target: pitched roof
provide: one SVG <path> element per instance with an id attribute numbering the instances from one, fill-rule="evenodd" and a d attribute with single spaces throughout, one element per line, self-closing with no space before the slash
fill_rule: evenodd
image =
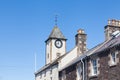
<path id="1" fill-rule="evenodd" d="M 63 39 L 67 40 L 66 39 L 65 37 L 57 26 L 55 26 L 52 31 L 48 38 L 49 39 L 50 38 L 54 38 Z"/>
<path id="2" fill-rule="evenodd" d="M 86 57 L 86 55 L 84 54 L 80 56 L 75 58 L 68 63 L 63 67 L 58 70 L 61 71 L 66 68 L 78 62 L 82 59 Z"/>
<path id="3" fill-rule="evenodd" d="M 94 53 L 103 43 L 99 44 L 91 49 L 83 53 L 82 55 L 75 58 L 70 62 L 63 67 L 58 70 L 61 71 L 66 68 L 80 61 L 81 61 L 81 59 L 85 58 L 85 57 L 90 55 Z"/>
<path id="4" fill-rule="evenodd" d="M 48 67 L 52 66 L 56 64 L 58 64 L 58 60 L 55 60 L 54 62 L 47 64 L 34 73 L 36 75 L 41 72 L 48 68 Z"/>
<path id="5" fill-rule="evenodd" d="M 58 64 L 58 62 L 61 58 L 65 56 L 67 54 L 65 54 L 56 59 L 51 63 L 47 64 L 38 70 L 34 73 L 36 75 L 41 72 L 54 65 Z"/>
<path id="6" fill-rule="evenodd" d="M 110 40 L 100 48 L 95 52 L 97 53 L 103 51 L 112 47 L 117 46 L 115 45 L 120 45 L 120 36 L 113 38 Z"/>
<path id="7" fill-rule="evenodd" d="M 115 46 L 120 45 L 120 36 L 116 37 L 115 37 L 108 40 L 102 43 L 91 49 L 89 51 L 87 55 L 87 56 L 91 56 L 90 55 L 98 53 L 107 49 L 109 49 Z"/>
<path id="8" fill-rule="evenodd" d="M 115 38 L 113 38 L 111 39 L 100 44 L 99 44 L 91 49 L 87 51 L 82 55 L 78 57 L 77 57 L 73 60 L 63 67 L 64 68 L 59 69 L 59 71 L 61 71 L 66 68 L 76 63 L 81 60 L 81 59 L 86 57 L 87 56 L 91 56 L 89 55 L 95 54 L 104 50 L 112 47 L 118 45 L 120 45 L 120 36 L 119 36 Z"/>
<path id="9" fill-rule="evenodd" d="M 96 52 L 96 50 L 100 48 L 104 43 L 105 42 L 101 43 L 94 47 L 85 52 L 86 55 L 88 56 Z"/>

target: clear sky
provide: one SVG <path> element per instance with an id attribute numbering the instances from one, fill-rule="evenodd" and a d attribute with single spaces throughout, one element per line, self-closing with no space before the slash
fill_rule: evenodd
<path id="1" fill-rule="evenodd" d="M 54 18 L 55 20 L 55 18 L 56 13 L 58 16 L 58 26 L 68 40 L 67 41 L 67 51 L 71 50 L 75 45 L 74 37 L 77 32 L 76 31 L 80 28 L 84 29 L 87 35 L 87 46 L 89 49 L 100 43 L 104 41 L 104 26 L 107 25 L 107 20 L 110 19 L 120 19 L 120 0 L 0 0 L 0 80 L 34 80 L 34 55 L 36 52 L 37 58 L 37 70 L 45 64 L 45 42 L 43 42 L 47 39 L 55 24 Z"/>

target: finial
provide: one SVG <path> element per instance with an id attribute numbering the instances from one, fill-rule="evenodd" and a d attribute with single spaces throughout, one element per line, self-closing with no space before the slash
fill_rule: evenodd
<path id="1" fill-rule="evenodd" d="M 57 21 L 58 15 L 55 15 L 55 26 L 57 26 Z"/>

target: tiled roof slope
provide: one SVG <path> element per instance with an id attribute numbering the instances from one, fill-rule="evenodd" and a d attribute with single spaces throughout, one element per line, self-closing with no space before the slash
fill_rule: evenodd
<path id="1" fill-rule="evenodd" d="M 61 71 L 66 68 L 78 62 L 82 59 L 86 57 L 87 56 L 88 56 L 93 53 L 95 52 L 93 51 L 100 47 L 103 43 L 100 44 L 87 51 L 80 56 L 77 57 L 70 62 L 62 68 L 59 69 L 59 71 Z"/>
<path id="2" fill-rule="evenodd" d="M 95 53 L 103 51 L 106 49 L 107 49 L 120 44 L 120 36 L 113 38 L 110 40 L 100 48 L 98 50 L 97 49 Z"/>
<path id="3" fill-rule="evenodd" d="M 65 67 L 59 70 L 60 71 L 65 68 L 69 66 L 74 64 L 79 61 L 83 58 L 86 58 L 84 57 L 89 56 L 96 53 L 100 52 L 104 50 L 112 47 L 118 45 L 120 45 L 120 36 L 119 36 L 115 38 L 113 38 L 111 39 L 100 44 L 99 44 L 91 49 L 87 51 L 82 55 L 76 58 L 65 66 Z"/>
<path id="4" fill-rule="evenodd" d="M 48 39 L 50 38 L 54 38 L 63 39 L 67 39 L 65 37 L 57 26 L 55 26 L 52 31 L 48 38 Z"/>

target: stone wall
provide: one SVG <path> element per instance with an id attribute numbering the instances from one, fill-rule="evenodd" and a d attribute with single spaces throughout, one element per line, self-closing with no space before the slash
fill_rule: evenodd
<path id="1" fill-rule="evenodd" d="M 60 72 L 59 73 L 59 80 L 76 80 L 76 63 L 75 65 L 69 66 L 69 67 L 65 69 Z M 62 73 L 65 72 L 65 74 Z M 64 78 L 62 77 L 65 76 Z"/>
<path id="2" fill-rule="evenodd" d="M 87 75 L 87 80 L 120 80 L 120 61 L 119 63 L 120 59 L 120 45 L 119 47 L 115 47 L 108 50 L 102 52 L 97 55 L 94 55 L 100 58 L 99 59 L 98 64 L 100 64 L 99 68 L 98 66 L 99 74 L 95 76 L 91 76 Z M 118 51 L 118 54 L 116 55 L 117 59 L 116 58 L 117 62 L 116 65 L 114 65 L 110 66 L 109 63 L 110 59 L 109 54 L 110 56 L 111 51 Z M 87 65 L 88 65 L 87 69 L 88 75 L 90 72 L 90 68 L 89 70 L 90 65 L 90 61 L 91 59 L 90 57 L 87 61 Z"/>

